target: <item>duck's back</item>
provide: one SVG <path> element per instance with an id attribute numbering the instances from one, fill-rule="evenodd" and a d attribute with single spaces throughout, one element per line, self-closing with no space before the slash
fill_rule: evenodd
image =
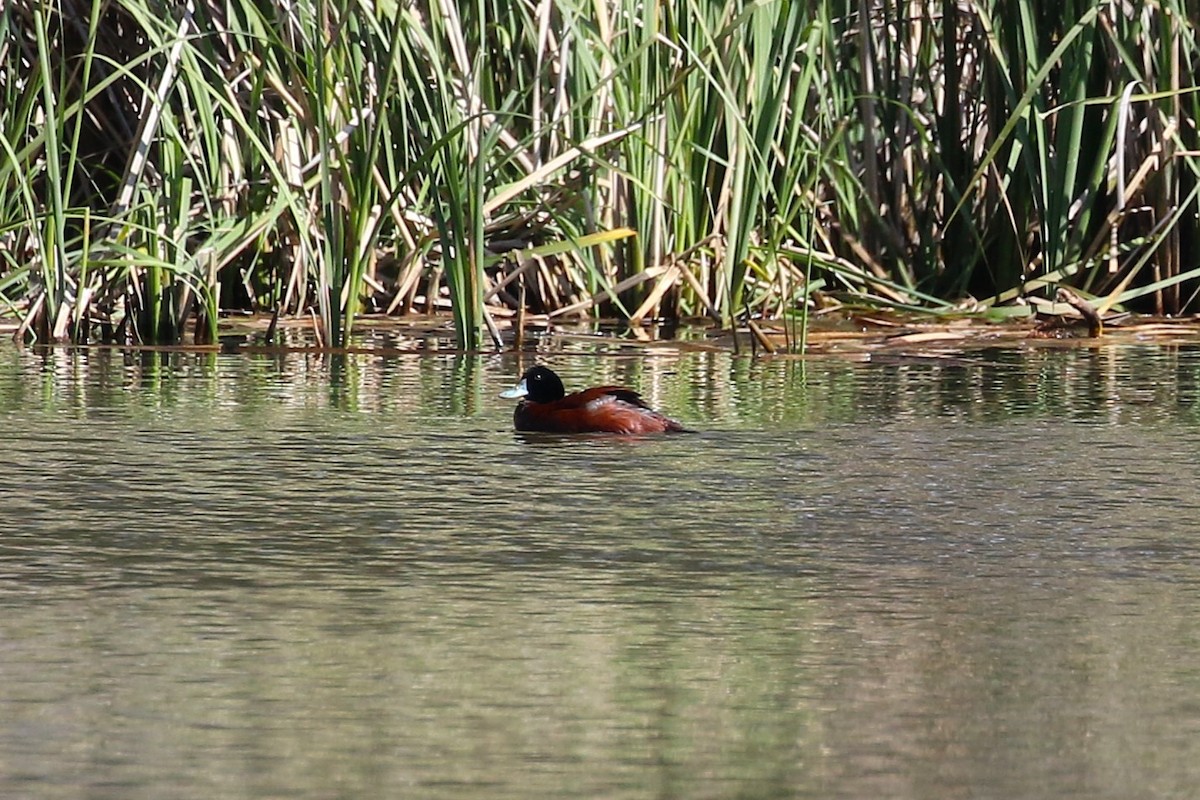
<path id="1" fill-rule="evenodd" d="M 551 403 L 521 402 L 514 411 L 514 423 L 517 431 L 557 433 L 611 433 L 632 435 L 686 430 L 680 423 L 651 409 L 636 392 L 619 387 L 603 386 L 575 393 Z"/>

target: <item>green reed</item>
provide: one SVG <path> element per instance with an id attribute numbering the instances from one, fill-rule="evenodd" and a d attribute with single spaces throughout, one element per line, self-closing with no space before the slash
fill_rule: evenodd
<path id="1" fill-rule="evenodd" d="M 21 316 L 28 338 L 159 342 L 215 338 L 218 313 L 232 308 L 312 317 L 324 345 L 342 345 L 364 310 L 452 310 L 459 347 L 472 350 L 521 297 L 536 312 L 644 317 L 706 315 L 732 326 L 745 316 L 802 320 L 813 302 L 939 310 L 988 307 L 1069 282 L 1101 301 L 1172 313 L 1195 310 L 1197 192 L 1197 34 L 1184 0 L 1167 0 L 1137 13 L 1099 0 L 1074 0 L 1051 7 L 1022 0 L 880 4 L 856 0 L 691 0 L 662 4 L 427 0 L 362 6 L 326 0 L 284 5 L 204 2 L 181 9 L 158 0 L 61 0 L 57 6 L 18 0 L 0 20 L 0 308 Z"/>

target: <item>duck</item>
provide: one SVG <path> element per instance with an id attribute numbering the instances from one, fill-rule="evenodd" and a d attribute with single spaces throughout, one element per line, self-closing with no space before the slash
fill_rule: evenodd
<path id="1" fill-rule="evenodd" d="M 527 370 L 513 388 L 500 393 L 501 397 L 511 399 L 522 398 L 514 411 L 514 426 L 517 431 L 566 434 L 601 433 L 635 435 L 687 431 L 682 424 L 650 408 L 636 391 L 618 386 L 597 386 L 567 395 L 560 377 L 546 366 L 538 365 Z"/>

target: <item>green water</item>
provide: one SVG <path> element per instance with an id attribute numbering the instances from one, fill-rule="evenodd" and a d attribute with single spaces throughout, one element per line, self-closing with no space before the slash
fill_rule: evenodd
<path id="1" fill-rule="evenodd" d="M 638 440 L 518 437 L 510 431 L 511 404 L 494 396 L 526 366 L 511 358 L 153 354 L 0 351 L 0 797 L 9 798 L 778 798 L 1112 798 L 1192 796 L 1200 782 L 1200 350 L 1117 348 L 983 352 L 955 362 L 752 361 L 716 353 L 552 357 L 568 385 L 627 382 L 699 433 Z"/>

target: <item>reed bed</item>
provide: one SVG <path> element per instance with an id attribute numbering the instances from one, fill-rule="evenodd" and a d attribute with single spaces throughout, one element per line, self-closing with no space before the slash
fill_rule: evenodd
<path id="1" fill-rule="evenodd" d="M 461 348 L 497 341 L 507 316 L 709 317 L 727 326 L 762 318 L 789 320 L 801 343 L 808 313 L 846 305 L 1007 315 L 1009 305 L 1070 284 L 1104 310 L 1120 305 L 1166 314 L 1194 312 L 1200 267 L 1191 257 L 1199 229 L 1196 20 L 1181 0 L 1137 4 L 1131 0 L 876 2 L 872 0 L 683 0 L 665 5 L 616 0 L 575 5 L 571 0 L 243 3 L 60 0 L 55 4 L 15 0 L 0 16 L 0 308 L 20 319 L 18 337 L 42 341 L 211 342 L 220 313 L 235 310 L 311 316 L 326 346 L 342 345 L 364 313 L 450 312 Z"/>

